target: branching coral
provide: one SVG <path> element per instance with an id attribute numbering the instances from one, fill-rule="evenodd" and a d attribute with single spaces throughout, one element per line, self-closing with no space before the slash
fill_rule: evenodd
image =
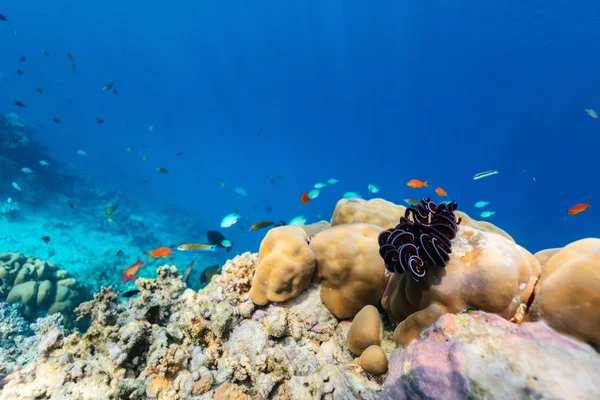
<path id="1" fill-rule="evenodd" d="M 454 202 L 438 206 L 428 198 L 407 209 L 404 217 L 400 217 L 400 223 L 394 228 L 388 229 L 380 233 L 378 240 L 380 248 L 379 252 L 385 263 L 386 268 L 389 272 L 398 273 L 410 272 L 413 278 L 417 281 L 424 277 L 429 266 L 444 267 L 450 258 L 451 248 L 451 241 L 456 235 L 461 219 L 456 220 L 454 212 L 458 205 Z M 412 216 L 412 221 L 408 218 Z"/>

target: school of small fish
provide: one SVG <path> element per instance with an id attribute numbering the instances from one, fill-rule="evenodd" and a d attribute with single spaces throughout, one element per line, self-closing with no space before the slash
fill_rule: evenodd
<path id="1" fill-rule="evenodd" d="M 213 252 L 222 247 L 228 251 L 232 248 L 232 243 L 216 231 L 208 231 L 207 236 L 209 243 L 187 243 L 176 246 L 177 250 L 184 253 Z M 304 206 L 320 197 L 322 191 L 332 190 L 331 186 L 340 183 L 338 179 L 330 178 L 322 182 L 317 182 L 309 189 L 302 193 L 299 200 Z M 219 226 L 224 229 L 232 227 L 248 217 L 242 216 L 239 210 L 235 210 L 222 218 Z M 140 259 L 124 270 L 122 274 L 122 282 L 134 280 L 144 262 Z M 266 218 L 251 225 L 248 231 L 255 231 L 285 225 L 285 221 L 277 222 Z M 171 247 L 159 247 L 147 253 L 148 258 L 164 258 L 173 255 Z M 591 207 L 591 199 L 587 202 L 575 204 L 567 210 L 567 215 L 576 215 L 585 211 Z M 410 179 L 406 185 L 412 189 L 429 189 L 429 182 L 418 179 Z M 494 169 L 475 173 L 472 179 L 476 181 L 499 174 L 499 170 Z M 102 91 L 118 95 L 117 85 L 113 79 L 101 86 Z M 286 225 L 301 226 L 306 224 L 307 218 L 303 215 L 298 215 L 290 220 Z M 105 210 L 108 222 L 114 222 L 113 214 L 118 210 L 118 204 L 108 206 Z M 362 195 L 357 192 L 347 191 L 341 196 L 345 199 L 363 199 Z M 66 53 L 70 69 L 77 74 L 74 57 L 71 53 Z M 160 309 L 149 309 L 147 318 L 151 319 L 160 318 Z M 480 200 L 474 203 L 475 209 L 483 209 L 489 206 L 492 202 Z M 232 191 L 243 197 L 249 197 L 248 191 L 242 187 L 235 187 Z M 443 187 L 437 186 L 434 191 L 438 197 L 447 197 L 448 193 Z M 592 119 L 598 119 L 598 114 L 594 109 L 584 108 L 585 113 Z M 495 215 L 496 211 L 486 210 L 478 215 L 485 220 Z M 370 182 L 366 189 L 372 194 L 378 194 L 381 189 Z M 31 175 L 37 172 L 24 165 L 20 170 L 25 175 Z M 407 196 L 403 201 L 409 205 L 419 204 L 419 200 Z M 39 160 L 39 164 L 42 168 L 37 171 L 47 170 L 51 164 L 44 160 Z M 28 108 L 21 100 L 10 100 L 13 105 L 20 108 Z M 170 173 L 165 167 L 159 166 L 154 170 L 161 175 Z M 273 186 L 284 177 L 278 174 L 269 180 Z M 89 157 L 84 149 L 77 149 L 76 154 L 81 157 Z M 18 192 L 22 192 L 22 188 L 14 180 L 11 187 Z M 21 67 L 16 70 L 16 74 L 27 76 L 25 67 Z M 52 121 L 59 126 L 63 126 L 63 121 L 56 117 L 51 117 Z M 19 59 L 19 65 L 27 66 L 26 57 L 22 55 Z M 43 48 L 41 52 L 44 57 L 52 57 L 51 52 Z M 41 95 L 47 96 L 46 92 L 40 87 L 35 87 L 35 91 Z M 99 116 L 95 116 L 96 124 L 104 124 L 104 119 Z M 133 146 L 126 146 L 125 152 L 134 152 L 137 148 Z M 8 23 L 9 19 L 4 15 L 0 13 L 0 21 Z M 154 134 L 155 130 L 153 125 L 148 125 L 148 131 Z M 18 39 L 22 38 L 18 31 L 14 29 L 14 36 Z M 43 241 L 47 243 L 51 240 L 48 236 L 42 236 Z M 140 156 L 144 162 L 149 160 L 147 154 Z M 129 291 L 124 297 L 133 296 L 135 291 Z M 226 183 L 221 181 L 220 188 L 225 189 Z M 273 209 L 266 205 L 265 209 L 268 213 Z M 181 157 L 184 153 L 180 151 L 174 155 Z M 263 129 L 259 128 L 256 135 L 261 135 Z M 144 178 L 141 182 L 145 184 L 150 182 Z M 74 208 L 73 203 L 68 203 L 70 209 Z M 7 202 L 12 203 L 13 199 L 8 197 Z M 194 268 L 195 260 L 188 269 Z M 125 125 L 129 125 L 129 121 L 125 119 Z M 146 145 L 141 145 L 140 149 L 145 149 Z M 316 218 L 323 218 L 319 213 Z M 441 202 L 449 204 L 450 200 Z M 73 100 L 68 98 L 69 104 Z M 257 209 L 256 205 L 253 210 Z"/>

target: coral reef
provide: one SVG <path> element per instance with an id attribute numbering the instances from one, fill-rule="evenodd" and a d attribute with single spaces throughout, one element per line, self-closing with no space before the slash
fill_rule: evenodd
<path id="1" fill-rule="evenodd" d="M 457 203 L 442 204 L 438 206 L 429 199 L 422 199 L 420 204 L 409 207 L 397 226 L 384 231 L 379 234 L 378 241 L 380 247 L 379 251 L 389 272 L 398 273 L 410 272 L 412 277 L 417 281 L 424 277 L 428 268 L 433 267 L 444 267 L 450 258 L 451 248 L 451 241 L 456 235 L 460 219 L 456 220 L 454 213 L 457 207 Z"/>
<path id="2" fill-rule="evenodd" d="M 405 348 L 395 350 L 389 360 L 389 374 L 385 384 L 384 399 L 429 399 L 433 398 L 454 399 L 591 399 L 600 398 L 600 387 L 597 379 L 600 366 L 600 357 L 591 347 L 559 335 L 542 322 L 513 324 L 500 317 L 478 311 L 467 314 L 445 314 L 418 339 Z"/>
<path id="3" fill-rule="evenodd" d="M 364 350 L 373 345 L 379 346 L 381 342 L 381 320 L 378 309 L 371 305 L 367 305 L 360 311 L 356 315 L 353 320 L 348 333 L 347 338 L 348 347 L 355 355 L 360 356 Z"/>
<path id="4" fill-rule="evenodd" d="M 35 360 L 39 359 L 41 353 L 43 353 L 47 348 L 52 335 L 47 334 L 51 332 L 55 333 L 62 332 L 62 323 L 63 319 L 61 314 L 55 314 L 43 318 L 39 318 L 35 323 L 29 324 L 22 316 L 20 311 L 24 306 L 21 304 L 10 304 L 0 301 L 0 380 L 7 372 L 11 372 L 16 367 L 21 367 Z"/>
<path id="5" fill-rule="evenodd" d="M 158 267 L 156 279 L 137 278 L 138 295 L 123 300 L 111 287 L 106 287 L 76 309 L 79 318 L 91 321 L 87 331 L 68 334 L 60 327 L 47 324 L 35 345 L 38 354 L 25 365 L 5 375 L 1 399 L 70 398 L 103 399 L 184 399 L 395 398 L 600 398 L 596 376 L 600 362 L 600 355 L 584 340 L 596 345 L 600 322 L 592 311 L 598 308 L 598 276 L 595 270 L 600 239 L 588 239 L 532 255 L 496 226 L 474 220 L 456 210 L 453 203 L 435 208 L 426 200 L 407 213 L 405 208 L 379 199 L 368 201 L 351 199 L 338 202 L 331 226 L 323 222 L 307 227 L 276 227 L 267 232 L 258 254 L 245 253 L 228 261 L 203 289 L 196 292 L 186 287 L 179 269 L 173 265 Z M 425 253 L 410 254 L 422 257 L 425 274 L 386 274 L 385 258 L 393 271 L 410 270 L 410 257 L 401 259 L 401 246 L 411 243 L 416 247 L 429 243 Z M 24 327 L 10 307 L 3 313 L 17 325 L 6 327 L 6 337 L 14 342 Z M 378 236 L 389 248 L 380 254 Z M 399 264 L 389 255 L 387 251 L 397 251 Z M 3 262 L 15 266 L 14 253 Z M 9 273 L 14 283 L 20 267 Z M 394 241 L 413 235 L 411 241 Z M 426 233 L 431 239 L 418 240 Z"/>
<path id="6" fill-rule="evenodd" d="M 45 396 L 59 398 L 66 395 L 87 398 L 155 398 L 162 399 L 185 398 L 226 398 L 230 395 L 258 398 L 310 398 L 342 393 L 346 396 L 375 399 L 382 389 L 381 382 L 372 381 L 352 363 L 352 357 L 344 346 L 347 331 L 321 303 L 318 285 L 311 285 L 298 296 L 286 302 L 284 306 L 270 306 L 264 310 L 255 308 L 248 296 L 251 277 L 257 264 L 255 255 L 246 253 L 227 263 L 221 275 L 215 275 L 209 285 L 197 293 L 185 288 L 176 267 L 166 266 L 157 269 L 157 279 L 139 279 L 136 283 L 141 293 L 122 305 L 111 288 L 105 288 L 88 303 L 83 303 L 77 310 L 81 318 L 91 318 L 91 327 L 82 335 L 58 336 L 44 358 L 8 375 L 0 399 L 33 398 L 41 393 Z M 159 320 L 152 324 L 146 318 L 147 309 L 159 303 L 162 311 Z"/>
<path id="7" fill-rule="evenodd" d="M 395 226 L 400 218 L 405 214 L 406 207 L 396 204 L 379 198 L 369 200 L 359 199 L 342 199 L 337 202 L 331 221 L 331 226 L 353 223 L 365 223 L 375 225 L 386 229 Z"/>
<path id="8" fill-rule="evenodd" d="M 508 319 L 514 317 L 520 305 L 527 304 L 540 272 L 539 262 L 531 254 L 521 247 L 499 235 L 461 224 L 456 238 L 453 242 L 453 250 L 449 261 L 445 268 L 438 268 L 425 276 L 420 283 L 406 274 L 392 274 L 381 303 L 384 308 L 398 325 L 395 332 L 395 338 L 398 344 L 406 345 L 444 313 L 461 311 L 471 307 L 494 313 Z"/>
<path id="9" fill-rule="evenodd" d="M 67 324 L 71 323 L 74 317 L 73 310 L 85 298 L 85 291 L 67 271 L 59 269 L 54 263 L 25 256 L 19 253 L 0 253 L 0 300 L 5 300 L 9 303 L 24 303 L 23 315 L 32 318 L 38 316 L 40 312 L 55 313 L 62 313 Z"/>
<path id="10" fill-rule="evenodd" d="M 297 296 L 308 286 L 315 268 L 315 256 L 308 244 L 308 235 L 301 227 L 293 226 L 284 226 L 270 229 L 260 245 L 258 262 L 249 296 L 256 305 L 265 305 L 270 301 L 281 302 Z"/>
<path id="11" fill-rule="evenodd" d="M 0 207 L 0 218 L 11 220 L 18 216 L 20 209 L 19 203 L 18 202 L 11 199 L 10 200 L 12 201 L 7 201 L 1 204 Z"/>
<path id="12" fill-rule="evenodd" d="M 369 304 L 374 305 L 378 304 L 387 284 L 388 279 L 385 274 L 384 263 L 379 256 L 376 238 L 381 231 L 380 227 L 373 225 L 357 223 L 334 226 L 317 234 L 310 243 L 310 247 L 316 256 L 318 280 L 321 284 L 321 300 L 330 311 L 339 318 L 350 318 L 355 316 L 364 306 Z"/>
<path id="13" fill-rule="evenodd" d="M 550 257 L 545 263 L 534 293 L 534 299 L 526 319 L 532 321 L 543 320 L 556 330 L 570 335 L 594 345 L 600 347 L 600 288 L 600 239 L 587 238 L 571 243 Z"/>

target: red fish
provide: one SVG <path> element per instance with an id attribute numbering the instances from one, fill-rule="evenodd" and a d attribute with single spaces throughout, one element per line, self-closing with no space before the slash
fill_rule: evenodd
<path id="1" fill-rule="evenodd" d="M 172 249 L 165 247 L 161 247 L 147 253 L 148 257 L 155 258 L 163 258 L 168 256 L 172 254 Z"/>
<path id="2" fill-rule="evenodd" d="M 144 261 L 142 261 L 138 256 L 138 261 L 124 270 L 122 274 L 122 282 L 125 282 L 136 279 L 135 275 L 137 274 L 140 268 L 144 263 Z"/>
<path id="3" fill-rule="evenodd" d="M 578 214 L 586 210 L 591 207 L 591 204 L 589 200 L 588 203 L 583 203 L 577 204 L 569 209 L 567 212 L 569 215 L 573 215 Z"/>
<path id="4" fill-rule="evenodd" d="M 304 192 L 301 197 L 300 202 L 301 202 L 306 205 L 307 204 L 309 203 L 310 199 L 310 198 L 307 192 Z"/>

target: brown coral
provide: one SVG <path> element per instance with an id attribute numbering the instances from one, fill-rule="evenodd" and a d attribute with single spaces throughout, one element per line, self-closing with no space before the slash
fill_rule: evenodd
<path id="1" fill-rule="evenodd" d="M 65 270 L 59 270 L 54 263 L 26 256 L 19 253 L 1 253 L 0 258 L 0 301 L 5 299 L 9 303 L 22 302 L 24 306 L 23 314 L 28 317 L 35 317 L 39 311 L 45 311 L 49 314 L 60 312 L 65 316 L 66 323 L 70 325 L 74 317 L 73 310 L 84 298 L 84 291 L 75 279 Z"/>
<path id="2" fill-rule="evenodd" d="M 432 269 L 431 276 L 427 275 L 421 284 L 417 284 L 411 277 L 405 274 L 392 276 L 382 300 L 382 305 L 395 322 L 399 322 L 394 335 L 397 344 L 405 345 L 415 338 L 428 326 L 435 322 L 440 315 L 447 312 L 453 313 L 471 307 L 497 314 L 507 319 L 513 317 L 521 304 L 527 303 L 540 271 L 539 262 L 527 251 L 501 235 L 477 229 L 469 226 L 461 225 L 457 237 L 453 242 L 453 251 L 449 262 L 445 268 Z"/>
<path id="3" fill-rule="evenodd" d="M 318 278 L 321 283 L 321 300 L 330 311 L 339 318 L 350 318 L 355 316 L 364 306 L 369 304 L 374 305 L 378 304 L 385 289 L 388 279 L 385 274 L 385 269 L 383 261 L 379 255 L 377 236 L 382 230 L 379 226 L 367 224 L 346 224 L 332 227 L 316 235 L 309 245 L 317 257 L 317 264 Z"/>
<path id="4" fill-rule="evenodd" d="M 331 224 L 333 226 L 352 223 L 365 223 L 375 225 L 386 229 L 395 226 L 400 218 L 405 214 L 406 207 L 378 198 L 369 200 L 357 199 L 342 199 L 338 201 L 332 217 Z"/>
<path id="5" fill-rule="evenodd" d="M 566 246 L 546 261 L 538 283 L 535 289 L 534 300 L 526 320 L 544 320 L 557 331 L 568 334 L 582 340 L 600 346 L 600 282 L 600 239 L 590 238 L 576 241 Z"/>
<path id="6" fill-rule="evenodd" d="M 297 296 L 309 285 L 315 266 L 315 256 L 308 244 L 308 237 L 306 233 L 301 227 L 293 226 L 282 226 L 270 230 L 261 243 L 259 253 L 259 258 L 249 294 L 251 300 L 258 305 L 266 305 L 269 301 L 282 302 Z"/>

